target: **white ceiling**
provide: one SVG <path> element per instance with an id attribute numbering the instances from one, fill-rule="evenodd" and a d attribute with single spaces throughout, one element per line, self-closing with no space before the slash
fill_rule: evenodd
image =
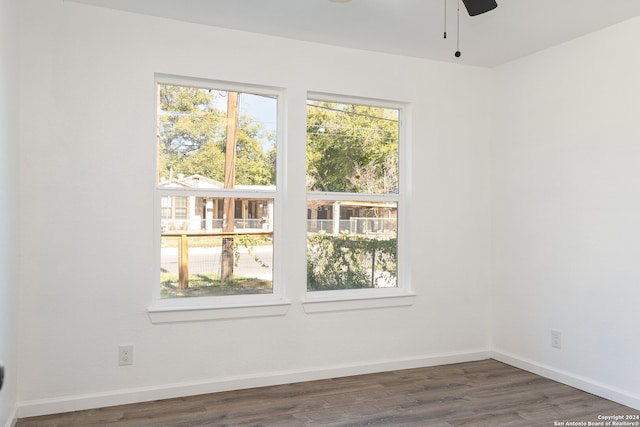
<path id="1" fill-rule="evenodd" d="M 355 48 L 488 67 L 492 67 L 640 15 L 640 0 L 498 0 L 498 9 L 471 18 L 461 2 L 460 11 L 460 59 L 453 56 L 456 49 L 456 12 L 458 0 L 353 0 L 344 4 L 325 0 L 69 0 L 77 2 L 202 24 Z M 445 1 L 447 5 L 447 40 L 443 38 Z"/>

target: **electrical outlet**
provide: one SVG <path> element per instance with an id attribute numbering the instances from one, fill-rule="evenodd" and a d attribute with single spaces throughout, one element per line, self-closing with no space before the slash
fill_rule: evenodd
<path id="1" fill-rule="evenodd" d="M 132 365 L 133 363 L 133 345 L 120 345 L 119 348 L 119 365 L 121 366 L 128 365 Z"/>
<path id="2" fill-rule="evenodd" d="M 552 347 L 557 349 L 561 349 L 562 345 L 562 335 L 561 331 L 557 330 L 552 330 L 551 333 L 551 345 Z"/>

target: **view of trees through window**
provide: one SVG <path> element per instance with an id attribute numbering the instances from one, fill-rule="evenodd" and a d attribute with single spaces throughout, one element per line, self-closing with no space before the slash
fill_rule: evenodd
<path id="1" fill-rule="evenodd" d="M 399 109 L 310 99 L 307 103 L 306 174 L 307 188 L 307 289 L 312 291 L 391 287 L 397 287 L 397 227 L 399 192 Z"/>
<path id="2" fill-rule="evenodd" d="M 165 298 L 271 293 L 273 289 L 273 239 L 274 205 L 276 186 L 276 139 L 278 104 L 276 96 L 169 84 L 158 84 L 158 129 L 157 188 L 160 198 L 161 248 L 160 297 Z"/>
<path id="3" fill-rule="evenodd" d="M 278 97 L 266 90 L 263 94 L 201 86 L 160 83 L 157 89 L 157 191 L 160 228 L 160 298 L 172 298 L 273 293 L 273 250 L 276 191 L 276 168 Z M 307 104 L 306 168 L 307 205 L 307 290 L 312 291 L 397 287 L 397 267 L 398 211 L 400 198 L 399 165 L 400 108 L 396 108 L 339 101 L 308 99 Z"/>

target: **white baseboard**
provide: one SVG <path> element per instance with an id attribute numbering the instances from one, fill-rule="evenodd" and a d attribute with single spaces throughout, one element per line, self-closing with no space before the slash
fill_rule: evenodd
<path id="1" fill-rule="evenodd" d="M 630 392 L 577 375 L 548 366 L 534 362 L 525 358 L 512 354 L 495 350 L 490 351 L 490 357 L 496 360 L 556 381 L 570 386 L 575 388 L 635 409 L 640 411 L 640 395 L 635 394 Z"/>
<path id="2" fill-rule="evenodd" d="M 160 385 L 156 386 L 125 389 L 107 392 L 93 393 L 19 402 L 16 415 L 21 418 L 89 409 L 194 395 L 292 383 L 389 371 L 442 365 L 489 359 L 492 355 L 487 349 L 468 352 L 451 353 L 354 365 L 345 365 L 326 368 L 274 372 L 256 376 L 240 376 Z"/>
<path id="3" fill-rule="evenodd" d="M 17 409 L 15 406 L 5 425 L 7 427 L 15 427 L 15 424 L 16 426 L 18 416 L 17 415 Z"/>

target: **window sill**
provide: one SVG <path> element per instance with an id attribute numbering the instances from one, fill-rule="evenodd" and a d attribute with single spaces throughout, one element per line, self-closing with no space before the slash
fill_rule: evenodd
<path id="1" fill-rule="evenodd" d="M 266 317 L 283 316 L 287 313 L 291 304 L 288 300 L 279 300 L 276 302 L 250 303 L 245 304 L 229 305 L 191 306 L 183 306 L 149 307 L 148 312 L 150 319 L 153 324 L 202 321 Z"/>
<path id="2" fill-rule="evenodd" d="M 399 293 L 380 295 L 353 295 L 355 294 L 341 296 L 334 293 L 326 296 L 317 294 L 321 294 L 324 292 L 320 291 L 307 294 L 307 298 L 302 301 L 304 310 L 308 314 L 342 311 L 362 310 L 383 308 L 412 306 L 416 295 L 412 293 Z"/>

